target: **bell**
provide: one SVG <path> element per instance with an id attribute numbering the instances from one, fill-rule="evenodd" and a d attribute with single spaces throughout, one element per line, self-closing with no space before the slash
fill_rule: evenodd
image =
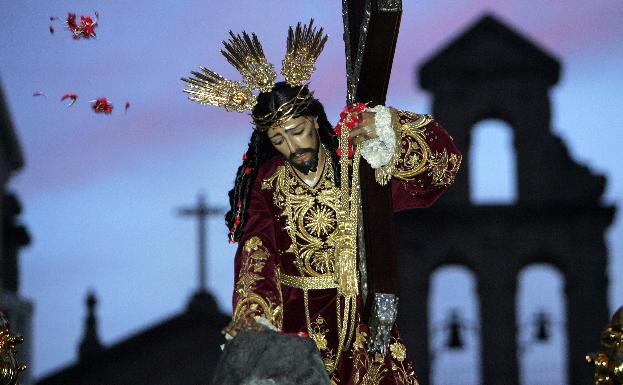
<path id="1" fill-rule="evenodd" d="M 543 311 L 541 311 L 536 314 L 535 323 L 535 327 L 536 331 L 534 337 L 536 342 L 541 343 L 547 342 L 549 339 L 549 333 L 550 321 L 548 315 Z"/>
<path id="2" fill-rule="evenodd" d="M 455 308 L 452 312 L 448 325 L 449 333 L 448 339 L 446 343 L 446 348 L 453 350 L 459 350 L 463 348 L 464 344 L 462 339 L 461 332 L 463 326 L 461 323 L 460 317 L 457 310 Z"/>

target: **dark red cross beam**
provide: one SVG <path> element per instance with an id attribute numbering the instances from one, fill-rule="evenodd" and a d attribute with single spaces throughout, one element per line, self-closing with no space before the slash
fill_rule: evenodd
<path id="1" fill-rule="evenodd" d="M 362 102 L 370 102 L 370 106 L 385 104 L 386 96 L 400 23 L 402 8 L 402 0 L 343 0 L 344 34 L 346 49 L 347 81 L 347 103 Z M 367 162 L 361 162 L 360 176 L 364 230 L 365 254 L 368 288 L 368 298 L 376 293 L 386 293 L 397 294 L 396 272 L 392 244 L 392 215 L 391 183 L 381 187 L 375 180 L 374 171 Z"/>

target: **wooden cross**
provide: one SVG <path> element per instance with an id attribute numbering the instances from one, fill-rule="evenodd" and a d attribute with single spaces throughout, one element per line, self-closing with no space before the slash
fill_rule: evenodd
<path id="1" fill-rule="evenodd" d="M 205 197 L 201 192 L 198 196 L 197 206 L 178 209 L 178 215 L 183 216 L 192 216 L 198 218 L 198 258 L 199 280 L 199 292 L 203 292 L 206 291 L 206 254 L 207 250 L 206 245 L 206 230 L 207 224 L 206 219 L 210 216 L 218 214 L 223 214 L 224 210 L 220 208 L 207 207 Z"/>
<path id="2" fill-rule="evenodd" d="M 344 36 L 346 48 L 347 82 L 347 103 L 362 102 L 370 102 L 370 107 L 385 103 L 387 90 L 400 23 L 402 8 L 402 0 L 343 0 Z M 360 168 L 364 244 L 360 243 L 360 254 L 365 255 L 367 276 L 368 299 L 376 293 L 397 294 L 395 263 L 392 246 L 392 219 L 393 215 L 391 189 L 391 183 L 381 187 L 375 180 L 374 171 L 367 162 L 362 162 Z"/>

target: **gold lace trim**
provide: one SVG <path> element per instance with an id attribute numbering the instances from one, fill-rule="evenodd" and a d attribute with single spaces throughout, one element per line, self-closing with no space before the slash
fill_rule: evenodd
<path id="1" fill-rule="evenodd" d="M 409 180 L 417 175 L 425 173 L 431 177 L 431 185 L 439 187 L 444 187 L 452 184 L 460 166 L 462 158 L 459 154 L 450 153 L 444 148 L 442 152 L 432 151 L 428 142 L 436 139 L 430 137 L 430 132 L 425 128 L 434 119 L 429 115 L 420 115 L 400 110 L 400 134 L 400 142 L 397 148 L 397 153 L 393 176 L 402 180 Z"/>
<path id="2" fill-rule="evenodd" d="M 425 126 L 433 120 L 430 115 L 419 115 L 403 111 L 400 121 L 400 138 L 400 143 L 396 148 L 400 153 L 396 162 L 395 169 L 393 176 L 400 179 L 406 180 L 410 179 L 426 170 L 431 150 L 426 140 L 427 135 Z"/>
<path id="3" fill-rule="evenodd" d="M 296 288 L 307 290 L 316 290 L 337 288 L 337 284 L 334 276 L 330 275 L 321 276 L 317 277 L 307 277 L 293 276 L 285 274 L 280 274 L 280 282 L 285 285 Z"/>
<path id="4" fill-rule="evenodd" d="M 243 262 L 236 285 L 235 291 L 238 295 L 237 302 L 233 312 L 231 328 L 237 329 L 243 327 L 253 327 L 252 323 L 259 318 L 263 317 L 270 321 L 272 325 L 279 329 L 282 329 L 283 318 L 282 295 L 279 283 L 279 271 L 275 269 L 275 280 L 278 291 L 278 296 L 277 303 L 273 303 L 270 298 L 265 298 L 256 293 L 257 283 L 265 278 L 262 274 L 267 260 L 269 257 L 269 253 L 263 245 L 259 237 L 254 236 L 250 238 L 245 242 L 243 250 Z"/>

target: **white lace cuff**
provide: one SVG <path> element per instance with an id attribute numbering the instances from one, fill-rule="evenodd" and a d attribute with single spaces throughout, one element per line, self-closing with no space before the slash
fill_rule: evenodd
<path id="1" fill-rule="evenodd" d="M 378 105 L 368 110 L 375 112 L 375 125 L 377 137 L 363 142 L 361 148 L 361 154 L 363 158 L 367 160 L 371 167 L 375 169 L 387 165 L 392 158 L 396 147 L 396 135 L 392 126 L 392 121 L 389 107 Z"/>

